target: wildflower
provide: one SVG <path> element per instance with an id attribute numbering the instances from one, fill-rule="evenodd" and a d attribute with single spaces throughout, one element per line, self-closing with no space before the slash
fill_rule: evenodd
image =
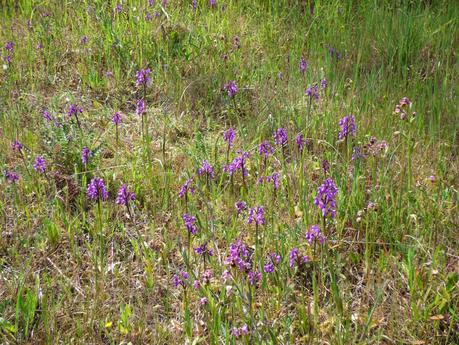
<path id="1" fill-rule="evenodd" d="M 52 121 L 52 118 L 48 110 L 46 109 L 45 109 L 42 114 L 43 118 L 48 121 Z"/>
<path id="2" fill-rule="evenodd" d="M 317 239 L 322 246 L 325 243 L 326 237 L 322 234 L 318 225 L 314 225 L 310 226 L 309 230 L 306 234 L 306 239 L 311 245 Z"/>
<path id="3" fill-rule="evenodd" d="M 85 165 L 87 165 L 89 157 L 93 154 L 92 153 L 88 147 L 86 146 L 84 147 L 83 147 L 81 155 L 82 163 Z"/>
<path id="4" fill-rule="evenodd" d="M 198 247 L 194 248 L 195 253 L 202 256 L 213 256 L 213 250 L 209 249 L 207 246 L 207 242 Z"/>
<path id="5" fill-rule="evenodd" d="M 269 176 L 267 176 L 266 181 L 269 182 L 267 183 L 272 182 L 275 190 L 278 190 L 280 185 L 280 174 L 277 172 L 276 172 Z"/>
<path id="6" fill-rule="evenodd" d="M 112 118 L 112 123 L 116 125 L 119 125 L 122 121 L 121 113 L 119 112 L 115 112 L 115 113 Z"/>
<path id="7" fill-rule="evenodd" d="M 145 19 L 147 21 L 151 21 L 153 18 L 152 14 L 150 12 L 146 12 Z"/>
<path id="8" fill-rule="evenodd" d="M 196 234 L 198 230 L 196 224 L 195 224 L 197 219 L 195 219 L 197 218 L 186 213 L 186 214 L 181 215 L 184 222 L 186 228 L 188 232 L 195 235 Z"/>
<path id="9" fill-rule="evenodd" d="M 117 195 L 117 199 L 116 197 L 115 203 L 121 205 L 128 206 L 129 201 L 133 201 L 136 200 L 136 196 L 134 192 L 130 192 L 125 184 L 123 184 L 119 189 Z"/>
<path id="10" fill-rule="evenodd" d="M 321 79 L 320 84 L 321 89 L 323 89 L 323 90 L 327 88 L 328 84 L 327 80 L 324 78 L 325 79 Z"/>
<path id="11" fill-rule="evenodd" d="M 235 139 L 236 134 L 233 128 L 229 128 L 224 134 L 224 139 L 227 143 L 228 144 L 228 148 L 232 147 Z"/>
<path id="12" fill-rule="evenodd" d="M 199 280 L 195 280 L 193 284 L 193 287 L 196 291 L 197 290 L 201 288 L 201 284 L 200 284 Z"/>
<path id="13" fill-rule="evenodd" d="M 145 103 L 143 99 L 138 99 L 136 103 L 136 114 L 140 116 L 140 115 L 144 114 L 145 110 Z"/>
<path id="14" fill-rule="evenodd" d="M 405 120 L 407 117 L 407 110 L 412 108 L 412 101 L 407 97 L 403 97 L 396 106 L 394 112 L 396 114 L 400 114 L 400 118 L 401 120 Z M 412 117 L 413 119 L 416 115 L 416 112 L 412 112 Z"/>
<path id="15" fill-rule="evenodd" d="M 257 270 L 253 271 L 249 271 L 248 274 L 249 284 L 252 285 L 256 285 L 261 279 L 261 272 L 260 272 Z"/>
<path id="16" fill-rule="evenodd" d="M 301 133 L 296 136 L 295 141 L 298 149 L 301 153 L 303 151 L 306 144 L 306 141 L 303 135 Z"/>
<path id="17" fill-rule="evenodd" d="M 141 86 L 141 85 L 145 87 L 151 82 L 151 78 L 150 76 L 151 72 L 150 68 L 146 68 L 148 69 L 142 69 L 136 72 L 136 84 L 137 86 Z"/>
<path id="18" fill-rule="evenodd" d="M 229 97 L 232 98 L 237 94 L 239 90 L 237 86 L 235 81 L 229 81 L 229 82 L 225 84 L 224 83 L 223 90 L 226 91 Z"/>
<path id="19" fill-rule="evenodd" d="M 332 219 L 336 217 L 336 202 L 335 198 L 338 191 L 332 179 L 328 177 L 324 182 L 318 189 L 317 195 L 313 203 L 321 209 L 323 217 L 328 217 L 326 216 L 331 215 Z"/>
<path id="20" fill-rule="evenodd" d="M 250 207 L 249 213 L 248 224 L 252 224 L 254 221 L 256 225 L 265 225 L 264 208 L 261 206 L 256 206 L 251 208 Z"/>
<path id="21" fill-rule="evenodd" d="M 17 140 L 15 140 L 11 145 L 12 150 L 15 151 L 20 152 L 21 154 L 23 146 L 21 142 Z"/>
<path id="22" fill-rule="evenodd" d="M 4 48 L 11 53 L 14 51 L 14 42 L 10 41 L 8 41 L 7 43 L 6 41 Z"/>
<path id="23" fill-rule="evenodd" d="M 200 300 L 200 305 L 204 305 L 208 303 L 208 299 L 206 297 L 202 297 Z"/>
<path id="24" fill-rule="evenodd" d="M 189 274 L 185 271 L 180 271 L 179 273 L 174 275 L 172 279 L 173 281 L 174 286 L 177 288 L 180 286 L 185 287 L 189 279 Z"/>
<path id="25" fill-rule="evenodd" d="M 122 8 L 121 4 L 119 3 L 117 3 L 115 7 L 115 11 L 119 14 L 121 14 L 123 9 Z"/>
<path id="26" fill-rule="evenodd" d="M 274 153 L 274 149 L 271 145 L 266 139 L 265 141 L 259 144 L 258 150 L 259 154 L 264 156 L 266 160 L 270 155 Z"/>
<path id="27" fill-rule="evenodd" d="M 234 242 L 230 244 L 228 257 L 225 258 L 224 263 L 225 265 L 229 265 L 233 267 L 237 267 L 241 272 L 247 272 L 251 270 L 252 266 L 252 257 L 247 246 L 239 239 Z M 225 276 L 226 280 L 230 277 L 229 272 Z"/>
<path id="28" fill-rule="evenodd" d="M 198 9 L 197 8 L 197 0 L 192 0 L 192 4 L 191 5 L 194 10 Z"/>
<path id="29" fill-rule="evenodd" d="M 303 74 L 304 74 L 306 70 L 308 65 L 303 55 L 300 60 L 299 67 L 300 73 Z"/>
<path id="30" fill-rule="evenodd" d="M 277 76 L 279 80 L 282 80 L 283 78 L 283 73 L 282 72 L 278 72 Z"/>
<path id="31" fill-rule="evenodd" d="M 205 284 L 209 284 L 213 276 L 213 272 L 212 271 L 208 269 L 203 272 L 201 276 L 202 280 Z"/>
<path id="32" fill-rule="evenodd" d="M 82 36 L 80 40 L 80 43 L 83 45 L 87 44 L 88 40 L 88 37 L 86 36 Z"/>
<path id="33" fill-rule="evenodd" d="M 246 167 L 246 160 L 249 156 L 249 153 L 245 152 L 239 151 L 239 155 L 229 164 L 225 166 L 224 166 L 223 170 L 231 176 L 238 170 L 241 170 L 243 177 L 247 175 L 248 173 Z"/>
<path id="34" fill-rule="evenodd" d="M 5 171 L 4 174 L 5 178 L 7 181 L 8 182 L 12 184 L 12 183 L 16 183 L 19 179 L 19 175 L 14 172 L 10 171 Z"/>
<path id="35" fill-rule="evenodd" d="M 361 148 L 357 146 L 353 147 L 353 152 L 351 158 L 352 161 L 355 161 L 359 159 L 365 159 L 366 157 L 362 152 Z"/>
<path id="36" fill-rule="evenodd" d="M 300 264 L 306 263 L 310 260 L 309 259 L 306 255 L 302 256 L 299 253 L 299 252 L 298 248 L 294 248 L 290 251 L 289 256 L 289 265 L 291 268 L 295 266 L 295 264 L 302 265 Z"/>
<path id="37" fill-rule="evenodd" d="M 78 114 L 83 112 L 83 109 L 74 104 L 71 104 L 69 107 L 68 111 L 68 115 L 69 117 L 76 116 L 77 118 Z"/>
<path id="38" fill-rule="evenodd" d="M 222 273 L 220 279 L 221 277 L 222 282 L 226 282 L 231 278 L 231 274 L 228 270 L 224 270 Z"/>
<path id="39" fill-rule="evenodd" d="M 276 253 L 271 253 L 267 258 L 265 263 L 264 268 L 265 273 L 270 273 L 274 272 L 275 268 L 275 265 L 279 264 L 281 260 L 281 256 Z"/>
<path id="40" fill-rule="evenodd" d="M 235 203 L 235 206 L 237 210 L 237 216 L 238 216 L 244 211 L 248 209 L 247 204 L 243 201 L 239 201 Z"/>
<path id="41" fill-rule="evenodd" d="M 355 136 L 356 132 L 355 117 L 352 115 L 348 115 L 340 119 L 339 124 L 340 128 L 339 135 L 339 140 L 342 140 L 348 137 L 348 135 Z"/>
<path id="42" fill-rule="evenodd" d="M 193 188 L 190 186 L 193 181 L 192 179 L 187 179 L 183 185 L 181 187 L 179 193 L 179 197 L 182 198 L 187 195 L 188 191 L 189 192 L 193 194 L 195 192 L 195 188 Z"/>
<path id="43" fill-rule="evenodd" d="M 100 201 L 98 200 L 106 201 L 108 198 L 108 193 L 104 182 L 102 178 L 94 177 L 90 182 L 87 189 L 87 195 L 88 199 L 95 201 Z"/>
<path id="44" fill-rule="evenodd" d="M 34 169 L 38 172 L 41 173 L 45 173 L 46 167 L 46 163 L 45 159 L 41 156 L 37 156 L 33 165 Z"/>
<path id="45" fill-rule="evenodd" d="M 336 58 L 337 60 L 341 60 L 342 58 L 342 53 L 338 51 L 334 48 L 333 47 L 329 47 L 328 49 L 329 53 L 330 54 L 332 58 Z"/>
<path id="46" fill-rule="evenodd" d="M 205 174 L 208 178 L 213 179 L 214 177 L 214 170 L 213 168 L 207 160 L 204 160 L 202 163 L 201 167 L 198 171 L 198 175 L 200 175 L 200 176 Z"/>
<path id="47" fill-rule="evenodd" d="M 209 0 L 209 4 L 211 7 L 215 7 L 216 5 L 216 0 Z"/>
<path id="48" fill-rule="evenodd" d="M 148 0 L 148 4 L 151 8 L 152 7 L 155 5 L 155 1 L 153 0 Z"/>
<path id="49" fill-rule="evenodd" d="M 287 132 L 284 128 L 280 128 L 278 129 L 277 129 L 273 136 L 274 136 L 274 138 L 276 145 L 282 146 L 286 145 L 287 141 Z"/>
<path id="50" fill-rule="evenodd" d="M 313 98 L 315 98 L 317 100 L 319 100 L 320 97 L 319 90 L 318 86 L 315 84 L 311 86 L 310 86 L 305 90 L 305 94 L 310 100 Z"/>
<path id="51" fill-rule="evenodd" d="M 238 328 L 239 327 L 233 327 L 231 330 L 231 335 L 237 338 L 238 338 L 244 335 L 248 335 L 249 331 L 248 327 L 245 323 L 244 325 Z"/>

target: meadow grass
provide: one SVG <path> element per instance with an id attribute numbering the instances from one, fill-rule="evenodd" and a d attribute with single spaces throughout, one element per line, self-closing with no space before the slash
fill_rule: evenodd
<path id="1" fill-rule="evenodd" d="M 0 344 L 171 344 L 459 344 L 458 152 L 457 65 L 459 6 L 453 1 L 368 1 L 220 0 L 176 1 L 0 0 L 0 225 Z M 235 141 L 228 134 L 234 128 Z"/>

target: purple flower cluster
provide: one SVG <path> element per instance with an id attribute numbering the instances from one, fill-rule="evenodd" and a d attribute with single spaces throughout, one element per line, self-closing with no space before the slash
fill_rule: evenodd
<path id="1" fill-rule="evenodd" d="M 33 165 L 34 169 L 38 172 L 41 173 L 45 173 L 46 167 L 46 163 L 45 159 L 41 156 L 37 156 Z"/>
<path id="2" fill-rule="evenodd" d="M 224 172 L 229 174 L 231 177 L 237 170 L 241 170 L 243 176 L 247 176 L 248 173 L 246 167 L 246 161 L 249 156 L 249 154 L 250 153 L 238 151 L 239 155 L 236 157 L 234 159 L 231 163 L 223 167 Z"/>
<path id="3" fill-rule="evenodd" d="M 172 279 L 173 283 L 173 285 L 177 288 L 180 286 L 185 287 L 189 279 L 189 274 L 185 271 L 178 272 L 180 273 L 174 275 Z"/>
<path id="4" fill-rule="evenodd" d="M 304 149 L 306 144 L 306 140 L 303 135 L 301 133 L 296 136 L 295 141 L 298 149 L 301 153 Z"/>
<path id="5" fill-rule="evenodd" d="M 295 266 L 295 264 L 299 266 L 308 262 L 309 260 L 308 256 L 306 255 L 301 255 L 298 249 L 299 248 L 294 248 L 290 251 L 289 256 L 289 265 L 291 268 Z"/>
<path id="6" fill-rule="evenodd" d="M 274 133 L 273 135 L 276 145 L 282 146 L 286 145 L 288 138 L 286 129 L 282 128 L 278 128 Z"/>
<path id="7" fill-rule="evenodd" d="M 340 119 L 339 124 L 340 128 L 339 135 L 338 133 L 339 140 L 342 140 L 346 138 L 350 135 L 355 137 L 356 132 L 356 128 L 355 119 L 354 115 L 348 115 Z"/>
<path id="8" fill-rule="evenodd" d="M 148 69 L 142 69 L 136 72 L 136 85 L 139 86 L 143 86 L 145 87 L 149 85 L 151 81 L 151 77 L 150 76 L 151 72 L 150 68 L 146 68 Z"/>
<path id="9" fill-rule="evenodd" d="M 278 190 L 280 186 L 280 174 L 277 172 L 276 172 L 271 175 L 269 175 L 265 177 L 263 176 L 258 179 L 257 183 L 260 184 L 265 183 L 263 182 L 271 183 L 272 181 L 274 188 L 274 190 Z"/>
<path id="10" fill-rule="evenodd" d="M 184 222 L 186 228 L 188 232 L 194 235 L 197 234 L 198 228 L 197 230 L 196 221 L 197 221 L 196 217 L 186 213 L 182 215 L 182 218 Z"/>
<path id="11" fill-rule="evenodd" d="M 84 147 L 83 148 L 81 154 L 82 163 L 85 165 L 87 165 L 88 161 L 89 158 L 92 154 L 91 150 L 86 146 Z"/>
<path id="12" fill-rule="evenodd" d="M 251 253 L 246 245 L 239 239 L 234 242 L 230 244 L 228 256 L 224 259 L 224 264 L 229 266 L 236 267 L 243 272 L 249 272 L 252 267 L 252 257 Z"/>
<path id="13" fill-rule="evenodd" d="M 11 144 L 11 147 L 13 151 L 21 152 L 23 147 L 23 145 L 20 141 L 16 140 Z"/>
<path id="14" fill-rule="evenodd" d="M 191 185 L 193 181 L 193 179 L 187 179 L 183 185 L 181 187 L 179 193 L 179 197 L 181 198 L 185 197 L 188 193 L 188 192 L 192 194 L 195 192 L 195 188 L 191 187 Z"/>
<path id="15" fill-rule="evenodd" d="M 108 193 L 104 182 L 102 178 L 94 177 L 90 182 L 87 189 L 87 196 L 89 200 L 98 201 L 100 200 L 105 201 L 108 199 Z"/>
<path id="16" fill-rule="evenodd" d="M 248 279 L 250 285 L 255 285 L 259 283 L 261 279 L 261 272 L 257 270 L 253 271 L 251 271 L 253 270 L 249 271 L 247 275 Z"/>
<path id="17" fill-rule="evenodd" d="M 48 121 L 52 121 L 52 117 L 47 109 L 45 109 L 44 111 L 43 109 L 42 115 L 44 119 Z"/>
<path id="18" fill-rule="evenodd" d="M 326 237 L 321 233 L 319 225 L 312 225 L 306 233 L 306 235 L 305 236 L 310 245 L 316 240 L 322 245 L 325 243 Z"/>
<path id="19" fill-rule="evenodd" d="M 10 64 L 12 60 L 12 55 L 14 51 L 14 42 L 10 41 L 9 41 L 5 43 L 4 47 L 7 52 L 7 55 L 3 57 L 3 61 L 8 64 Z"/>
<path id="20" fill-rule="evenodd" d="M 248 225 L 249 224 L 251 224 L 255 222 L 256 225 L 265 225 L 264 208 L 261 206 L 256 206 L 249 209 Z"/>
<path id="21" fill-rule="evenodd" d="M 119 189 L 117 195 L 117 199 L 116 197 L 115 203 L 121 205 L 128 206 L 129 202 L 132 201 L 136 200 L 136 196 L 134 192 L 130 192 L 125 184 L 123 184 Z"/>
<path id="22" fill-rule="evenodd" d="M 272 253 L 267 256 L 264 268 L 265 273 L 269 273 L 267 274 L 274 272 L 275 268 L 275 266 L 279 264 L 281 260 L 281 256 L 276 253 Z"/>
<path id="23" fill-rule="evenodd" d="M 353 148 L 353 152 L 351 158 L 352 161 L 355 161 L 361 159 L 365 159 L 366 157 L 366 156 L 362 151 L 360 147 L 356 146 L 354 147 Z"/>
<path id="24" fill-rule="evenodd" d="M 323 217 L 328 217 L 326 216 L 331 215 L 332 219 L 336 217 L 336 202 L 335 198 L 338 191 L 332 179 L 328 177 L 324 182 L 318 189 L 317 195 L 313 203 L 321 209 Z"/>
<path id="25" fill-rule="evenodd" d="M 207 242 L 198 247 L 194 248 L 195 253 L 199 255 L 213 256 L 213 250 L 208 248 L 207 246 Z"/>
<path id="26" fill-rule="evenodd" d="M 412 104 L 411 100 L 407 97 L 403 97 L 396 106 L 394 112 L 395 114 L 399 114 L 401 120 L 405 120 L 406 119 L 408 115 L 407 114 L 408 109 L 411 109 L 412 105 Z M 413 119 L 416 115 L 416 112 L 412 112 L 412 115 Z"/>
<path id="27" fill-rule="evenodd" d="M 5 171 L 4 174 L 6 180 L 10 183 L 16 183 L 19 179 L 19 175 L 14 172 L 10 171 Z"/>
<path id="28" fill-rule="evenodd" d="M 306 89 L 305 90 L 305 95 L 310 99 L 315 98 L 313 99 L 319 100 L 320 98 L 319 88 L 318 85 L 314 84 L 315 85 L 310 86 Z"/>
<path id="29" fill-rule="evenodd" d="M 207 160 L 204 160 L 202 163 L 201 167 L 202 168 L 198 169 L 198 175 L 203 176 L 201 175 L 206 175 L 208 178 L 213 179 L 214 177 L 214 170 L 213 168 Z"/>
<path id="30" fill-rule="evenodd" d="M 249 330 L 247 325 L 245 324 L 240 327 L 233 327 L 231 330 L 231 335 L 234 337 L 238 338 L 242 336 L 247 335 L 249 334 Z"/>
<path id="31" fill-rule="evenodd" d="M 235 207 L 237 211 L 237 216 L 239 216 L 242 212 L 247 210 L 248 209 L 247 204 L 243 201 L 239 201 L 235 203 Z"/>
<path id="32" fill-rule="evenodd" d="M 299 63 L 299 69 L 301 74 L 304 74 L 308 66 L 308 65 L 304 57 L 305 56 L 302 56 Z"/>
<path id="33" fill-rule="evenodd" d="M 142 99 L 138 99 L 136 102 L 136 114 L 140 116 L 145 113 L 145 101 Z"/>
<path id="34" fill-rule="evenodd" d="M 83 112 L 83 109 L 80 107 L 74 104 L 69 105 L 68 114 L 69 117 L 78 116 L 78 114 Z"/>
<path id="35" fill-rule="evenodd" d="M 229 82 L 224 84 L 223 89 L 223 90 L 227 92 L 228 96 L 228 97 L 232 98 L 237 94 L 239 90 L 237 86 L 235 81 L 229 81 Z"/>
<path id="36" fill-rule="evenodd" d="M 274 153 L 274 149 L 270 143 L 268 143 L 270 142 L 266 140 L 259 144 L 258 150 L 259 154 L 265 157 L 265 159 L 270 158 L 268 157 Z"/>
<path id="37" fill-rule="evenodd" d="M 116 125 L 119 125 L 122 121 L 121 113 L 119 112 L 115 112 L 112 118 L 112 123 Z"/>
<path id="38" fill-rule="evenodd" d="M 278 190 L 280 186 L 280 174 L 277 172 L 276 172 L 271 175 L 266 177 L 266 180 L 269 184 L 271 181 L 273 185 L 275 190 Z"/>
<path id="39" fill-rule="evenodd" d="M 321 89 L 325 90 L 327 88 L 328 84 L 327 80 L 324 78 L 320 80 L 320 85 Z"/>
<path id="40" fill-rule="evenodd" d="M 229 128 L 224 134 L 224 139 L 227 143 L 228 144 L 228 148 L 231 148 L 233 145 L 234 139 L 235 141 L 236 134 L 233 128 Z"/>

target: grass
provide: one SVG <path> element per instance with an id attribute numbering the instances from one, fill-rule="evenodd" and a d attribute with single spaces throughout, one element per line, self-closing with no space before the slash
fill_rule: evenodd
<path id="1" fill-rule="evenodd" d="M 216 7 L 199 0 L 195 11 L 189 1 L 119 1 L 121 11 L 116 10 L 117 1 L 0 0 L 0 134 L 0 225 L 0 343 L 164 344 L 168 343 L 213 344 L 260 343 L 283 344 L 459 344 L 459 264 L 457 192 L 458 178 L 457 54 L 459 6 L 451 1 L 217 1 Z M 336 186 L 336 216 L 324 215 L 314 202 L 320 186 L 329 178 Z M 338 141 L 339 121 L 348 114 L 355 115 L 356 133 Z M 88 198 L 88 187 L 94 177 L 103 179 L 109 198 Z M 242 168 L 230 176 L 223 168 L 240 155 L 239 150 L 250 153 Z M 251 221 L 249 209 L 237 215 L 235 203 L 243 200 L 250 209 L 262 205 L 265 214 Z M 412 102 L 404 120 L 393 110 L 404 96 Z M 125 205 L 116 197 L 123 183 L 136 197 Z M 150 67 L 151 83 L 136 85 L 136 72 Z M 305 239 L 312 225 L 318 225 L 325 242 Z M 272 134 L 283 127 L 289 136 L 285 145 L 276 145 Z M 265 159 L 258 151 L 258 145 L 267 139 L 275 151 Z M 229 264 L 230 247 L 246 265 L 243 270 Z M 229 149 L 223 135 L 232 126 L 237 137 Z M 43 156 L 47 166 L 42 174 L 34 166 L 37 156 Z M 233 80 L 239 89 L 232 98 L 223 86 Z M 204 160 L 211 164 L 214 174 L 198 174 Z M 316 84 L 320 99 L 307 96 L 304 90 Z M 212 255 L 199 255 L 193 248 L 206 244 Z M 137 100 L 146 102 L 145 114 L 136 116 Z M 302 134 L 306 145 L 301 151 L 295 142 L 296 134 Z M 186 196 L 178 195 L 186 179 L 192 179 Z M 188 224 L 197 234 L 188 233 L 182 215 L 194 216 Z M 92 152 L 85 165 L 81 157 L 85 145 Z M 69 117 L 69 105 L 76 105 L 83 111 Z M 265 177 L 279 173 L 279 188 Z M 116 126 L 111 121 L 116 111 L 121 113 L 122 122 Z M 298 67 L 303 56 L 308 65 L 303 74 Z M 20 150 L 10 147 L 16 139 L 23 144 Z M 357 146 L 362 156 L 353 155 Z"/>

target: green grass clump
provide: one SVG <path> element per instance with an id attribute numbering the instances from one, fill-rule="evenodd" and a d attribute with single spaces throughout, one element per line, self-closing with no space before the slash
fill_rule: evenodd
<path id="1" fill-rule="evenodd" d="M 452 1 L 260 1 L 198 0 L 194 9 L 192 1 L 64 1 L 0 0 L 0 323 L 0 343 L 193 344 L 459 344 L 458 160 L 457 58 L 459 5 Z M 328 206 L 337 211 L 322 213 L 315 200 L 324 181 L 332 181 L 338 191 L 329 193 Z M 340 138 L 340 119 L 353 114 L 356 128 Z M 149 81 L 139 82 L 138 71 L 150 69 Z M 284 144 L 274 134 L 282 127 L 288 136 Z M 236 134 L 230 146 L 225 134 L 232 127 Z M 260 154 L 259 145 L 267 140 L 266 155 Z M 100 178 L 104 186 L 90 187 Z M 112 118 L 119 112 L 121 123 Z"/>

